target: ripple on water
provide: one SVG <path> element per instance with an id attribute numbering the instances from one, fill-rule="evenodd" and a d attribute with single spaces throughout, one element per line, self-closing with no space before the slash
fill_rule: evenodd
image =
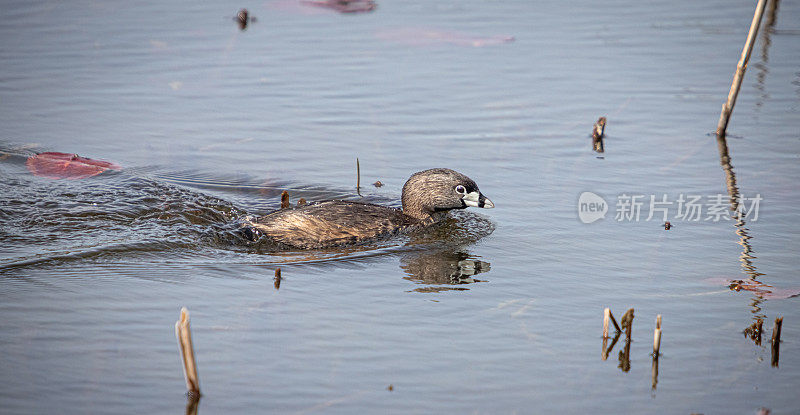
<path id="1" fill-rule="evenodd" d="M 412 281 L 428 284 L 462 284 L 476 281 L 470 276 L 490 269 L 488 263 L 472 258 L 467 252 L 467 246 L 492 233 L 494 225 L 488 218 L 469 211 L 457 211 L 441 223 L 400 236 L 351 246 L 309 251 L 279 251 L 266 237 L 253 242 L 241 236 L 239 221 L 249 213 L 225 198 L 262 196 L 259 185 L 247 180 L 216 180 L 193 173 L 151 177 L 122 172 L 101 175 L 87 180 L 69 181 L 48 180 L 24 174 L 12 174 L 5 177 L 0 186 L 4 199 L 0 223 L 4 239 L 13 242 L 14 250 L 4 251 L 0 261 L 0 274 L 24 276 L 26 270 L 59 268 L 59 275 L 81 277 L 86 266 L 100 265 L 111 272 L 127 275 L 140 264 L 168 263 L 175 267 L 176 275 L 193 267 L 234 265 L 244 263 L 271 266 L 300 266 L 357 263 L 388 255 L 400 256 L 404 270 Z M 310 200 L 348 195 L 344 192 L 312 187 L 294 186 L 293 195 L 306 195 Z M 392 205 L 389 199 L 371 196 L 360 200 Z M 270 197 L 271 209 L 277 208 L 280 198 Z M 280 185 L 264 187 L 277 189 L 289 187 Z"/>

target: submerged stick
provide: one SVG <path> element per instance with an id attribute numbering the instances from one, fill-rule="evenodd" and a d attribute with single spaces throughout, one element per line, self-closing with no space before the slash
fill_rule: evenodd
<path id="1" fill-rule="evenodd" d="M 614 337 L 611 342 L 607 349 L 605 347 L 607 343 L 607 339 L 605 337 L 603 340 L 603 345 L 604 349 L 601 355 L 602 359 L 602 360 L 606 360 L 608 356 L 613 349 L 616 343 L 619 339 L 621 335 L 621 331 L 619 331 L 615 333 Z"/>
<path id="2" fill-rule="evenodd" d="M 630 358 L 630 349 L 631 341 L 630 336 L 626 338 L 624 349 L 619 352 L 618 357 L 619 363 L 618 367 L 624 372 L 629 372 L 631 367 Z"/>
<path id="3" fill-rule="evenodd" d="M 782 322 L 783 318 L 781 317 L 775 319 L 772 338 L 772 345 L 771 349 L 772 353 L 771 364 L 774 367 L 778 367 L 779 361 L 779 355 L 780 341 Z"/>
<path id="4" fill-rule="evenodd" d="M 756 344 L 760 346 L 761 345 L 762 335 L 763 324 L 763 320 L 759 318 L 757 322 L 757 340 Z"/>
<path id="5" fill-rule="evenodd" d="M 716 132 L 717 136 L 724 136 L 726 131 L 729 120 L 734 107 L 743 78 L 755 41 L 756 36 L 764 11 L 766 0 L 759 0 L 755 12 L 747 38 L 738 64 L 726 102 L 723 104 L 721 113 Z"/>
<path id="6" fill-rule="evenodd" d="M 661 315 L 657 315 L 656 327 L 654 332 L 653 353 L 654 359 L 658 359 L 660 349 L 661 333 Z"/>
<path id="7" fill-rule="evenodd" d="M 655 356 L 652 361 L 651 372 L 651 388 L 652 390 L 656 390 L 658 381 L 658 370 L 659 360 L 657 356 Z"/>
<path id="8" fill-rule="evenodd" d="M 189 313 L 185 306 L 181 310 L 180 318 L 176 323 L 175 328 L 176 336 L 181 353 L 183 364 L 184 374 L 190 399 L 195 399 L 200 396 L 199 381 L 191 336 L 190 328 Z"/>

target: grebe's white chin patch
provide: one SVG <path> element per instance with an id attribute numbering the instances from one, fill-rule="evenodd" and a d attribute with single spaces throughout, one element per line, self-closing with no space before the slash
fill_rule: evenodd
<path id="1" fill-rule="evenodd" d="M 487 208 L 487 209 L 494 208 L 493 202 L 487 198 L 477 191 L 473 191 L 464 195 L 462 199 L 465 205 L 472 207 Z"/>

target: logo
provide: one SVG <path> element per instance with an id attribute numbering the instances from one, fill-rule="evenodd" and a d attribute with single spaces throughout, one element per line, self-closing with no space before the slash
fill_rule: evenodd
<path id="1" fill-rule="evenodd" d="M 580 194 L 578 202 L 578 216 L 581 221 L 586 224 L 592 223 L 600 219 L 604 218 L 608 210 L 608 205 L 602 197 L 592 192 L 584 192 Z"/>

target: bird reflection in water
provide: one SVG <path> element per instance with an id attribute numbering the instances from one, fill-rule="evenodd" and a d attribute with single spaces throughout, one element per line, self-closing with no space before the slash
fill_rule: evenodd
<path id="1" fill-rule="evenodd" d="M 408 275 L 405 279 L 429 286 L 414 289 L 415 292 L 433 292 L 469 290 L 461 285 L 486 281 L 473 278 L 477 274 L 490 271 L 490 263 L 480 260 L 464 251 L 456 250 L 438 250 L 434 251 L 408 253 L 401 258 L 400 266 Z"/>

